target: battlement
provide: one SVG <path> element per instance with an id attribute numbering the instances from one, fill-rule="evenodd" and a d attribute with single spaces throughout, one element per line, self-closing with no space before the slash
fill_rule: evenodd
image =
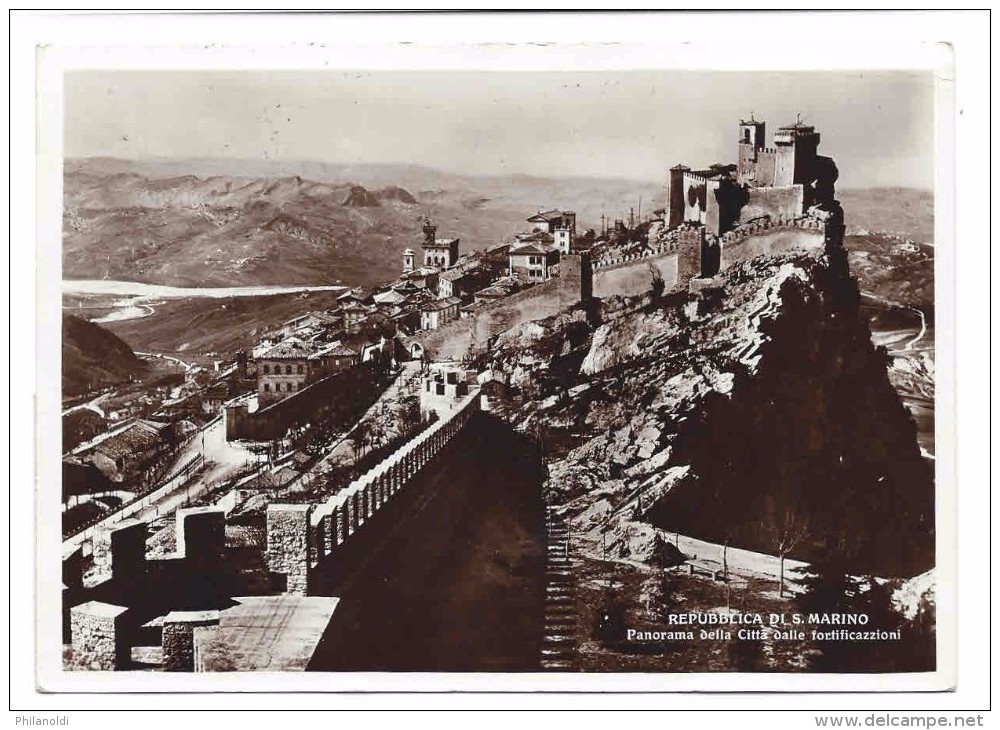
<path id="1" fill-rule="evenodd" d="M 93 579 L 84 582 L 83 545 L 68 554 L 63 566 L 65 618 L 64 635 L 73 648 L 74 664 L 96 669 L 117 670 L 129 668 L 131 647 L 140 642 L 144 624 L 152 618 L 194 606 L 223 605 L 229 595 L 238 594 L 239 587 L 227 566 L 224 507 L 210 506 L 179 509 L 176 514 L 174 551 L 160 557 L 147 557 L 150 524 L 136 520 L 126 520 L 92 537 Z M 163 646 L 163 656 L 168 657 L 168 646 Z"/>
<path id="2" fill-rule="evenodd" d="M 303 595 L 312 593 L 319 589 L 324 568 L 365 525 L 375 520 L 380 511 L 458 434 L 480 405 L 478 384 L 468 384 L 468 393 L 456 401 L 451 411 L 435 422 L 377 465 L 324 502 L 305 504 L 270 504 L 267 511 L 267 562 L 270 573 L 285 577 L 284 592 Z"/>

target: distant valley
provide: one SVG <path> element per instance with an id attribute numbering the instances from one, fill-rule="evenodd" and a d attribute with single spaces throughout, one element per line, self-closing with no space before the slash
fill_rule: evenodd
<path id="1" fill-rule="evenodd" d="M 528 176 L 466 177 L 413 166 L 355 166 L 227 161 L 135 162 L 100 158 L 66 161 L 64 172 L 63 257 L 64 279 L 118 279 L 176 286 L 375 284 L 398 274 L 403 250 L 419 242 L 422 216 L 431 216 L 443 236 L 461 237 L 464 252 L 504 240 L 525 227 L 524 218 L 538 210 L 555 207 L 577 210 L 581 228 L 600 226 L 600 216 L 627 216 L 630 207 L 649 211 L 665 203 L 665 191 L 655 184 L 625 180 L 533 178 Z"/>

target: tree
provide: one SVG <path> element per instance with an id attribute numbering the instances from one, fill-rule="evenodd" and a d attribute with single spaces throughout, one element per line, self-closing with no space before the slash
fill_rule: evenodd
<path id="1" fill-rule="evenodd" d="M 808 519 L 793 503 L 786 503 L 783 508 L 777 508 L 772 500 L 762 523 L 762 530 L 768 541 L 779 557 L 779 596 L 784 596 L 784 564 L 786 556 L 803 542 L 808 536 L 809 532 Z"/>
<path id="2" fill-rule="evenodd" d="M 676 547 L 668 542 L 658 530 L 654 538 L 648 562 L 652 565 L 662 568 L 670 567 L 683 562 L 684 557 Z"/>
<path id="3" fill-rule="evenodd" d="M 799 611 L 806 614 L 846 614 L 852 611 L 860 591 L 860 582 L 848 574 L 848 561 L 844 555 L 836 552 L 830 552 L 821 559 L 812 563 L 802 581 L 804 592 L 796 598 L 796 604 Z M 817 670 L 830 672 L 845 671 L 850 665 L 850 642 L 838 641 L 827 641 L 822 643 L 820 653 L 812 658 L 812 667 Z"/>
<path id="4" fill-rule="evenodd" d="M 363 452 L 369 436 L 368 432 L 369 428 L 367 422 L 362 421 L 349 433 L 349 438 L 354 448 L 355 454 L 355 462 L 359 461 Z"/>
<path id="5" fill-rule="evenodd" d="M 676 589 L 677 577 L 669 570 L 661 570 L 657 588 L 656 605 L 656 614 L 658 619 L 664 623 L 669 623 L 671 614 L 672 614 L 677 604 L 677 598 Z"/>

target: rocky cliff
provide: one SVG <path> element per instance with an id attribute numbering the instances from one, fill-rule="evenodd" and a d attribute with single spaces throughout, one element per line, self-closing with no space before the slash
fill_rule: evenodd
<path id="1" fill-rule="evenodd" d="M 849 557 L 859 573 L 909 577 L 933 566 L 933 470 L 919 454 L 914 423 L 886 375 L 887 353 L 874 345 L 843 250 L 832 255 L 791 253 L 742 261 L 691 293 L 603 300 L 588 312 L 576 310 L 502 334 L 485 363 L 510 373 L 513 391 L 502 413 L 520 429 L 537 434 L 548 451 L 552 500 L 565 505 L 579 533 L 622 554 L 650 545 L 655 527 L 774 554 L 774 534 L 790 522 L 802 526 L 805 536 L 792 554 L 810 561 L 833 552 Z"/>

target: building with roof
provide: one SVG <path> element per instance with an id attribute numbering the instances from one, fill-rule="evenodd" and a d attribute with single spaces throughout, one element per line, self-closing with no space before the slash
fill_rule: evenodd
<path id="1" fill-rule="evenodd" d="M 435 267 L 442 270 L 448 269 L 458 261 L 460 238 L 436 238 L 437 227 L 432 224 L 429 219 L 425 219 L 423 227 L 424 239 L 422 243 L 423 263 L 424 267 Z"/>
<path id="2" fill-rule="evenodd" d="M 309 371 L 317 364 L 312 359 L 315 350 L 309 345 L 296 338 L 289 338 L 271 347 L 258 358 L 258 399 L 262 404 L 276 401 L 302 389 L 310 380 L 315 378 L 315 374 Z"/>
<path id="3" fill-rule="evenodd" d="M 411 293 L 416 290 L 424 290 L 436 293 L 439 279 L 439 270 L 431 266 L 423 266 L 413 271 L 402 274 L 399 280 L 400 283 L 393 288 L 405 293 Z"/>
<path id="4" fill-rule="evenodd" d="M 366 305 L 354 300 L 349 300 L 341 307 L 341 314 L 343 318 L 343 325 L 344 331 L 348 334 L 355 334 L 361 331 L 365 323 L 377 308 L 375 305 Z"/>
<path id="5" fill-rule="evenodd" d="M 559 263 L 560 253 L 554 245 L 532 242 L 512 245 L 508 253 L 509 265 L 508 274 L 512 277 L 523 278 L 532 282 L 546 281 L 551 277 L 552 267 Z"/>
<path id="6" fill-rule="evenodd" d="M 432 301 L 421 306 L 421 330 L 434 330 L 451 321 L 458 318 L 461 301 L 456 296 Z"/>
<path id="7" fill-rule="evenodd" d="M 368 304 L 372 302 L 373 293 L 370 289 L 363 287 L 355 287 L 345 292 L 337 297 L 338 304 L 342 307 L 352 303 L 363 304 Z"/>
<path id="8" fill-rule="evenodd" d="M 487 268 L 477 264 L 465 267 L 455 267 L 440 274 L 438 285 L 438 295 L 441 299 L 456 297 L 469 301 L 474 292 L 489 285 L 493 279 L 493 272 Z"/>
<path id="9" fill-rule="evenodd" d="M 176 443 L 176 435 L 173 425 L 152 420 L 140 420 L 97 444 L 89 457 L 91 462 L 110 481 L 118 483 L 136 481 L 141 481 L 146 474 L 156 470 L 157 465 L 170 455 Z"/>
<path id="10" fill-rule="evenodd" d="M 407 294 L 395 289 L 389 289 L 389 290 L 377 293 L 372 297 L 377 305 L 398 305 L 406 301 Z"/>
<path id="11" fill-rule="evenodd" d="M 527 222 L 531 224 L 533 231 L 542 231 L 553 234 L 559 229 L 564 229 L 571 230 L 575 235 L 576 227 L 576 213 L 572 211 L 548 210 L 550 211 L 539 212 L 527 219 Z"/>
<path id="12" fill-rule="evenodd" d="M 563 255 L 571 253 L 576 235 L 576 214 L 572 211 L 549 210 L 544 212 L 540 212 L 528 218 L 527 222 L 532 225 L 532 232 L 539 232 L 547 234 L 552 237 L 552 241 L 543 241 L 547 243 L 552 243 Z"/>
<path id="13" fill-rule="evenodd" d="M 258 358 L 258 401 L 264 406 L 300 391 L 313 382 L 353 366 L 358 363 L 358 351 L 337 342 L 320 347 L 302 341 L 296 338 L 289 338 L 273 346 Z"/>

